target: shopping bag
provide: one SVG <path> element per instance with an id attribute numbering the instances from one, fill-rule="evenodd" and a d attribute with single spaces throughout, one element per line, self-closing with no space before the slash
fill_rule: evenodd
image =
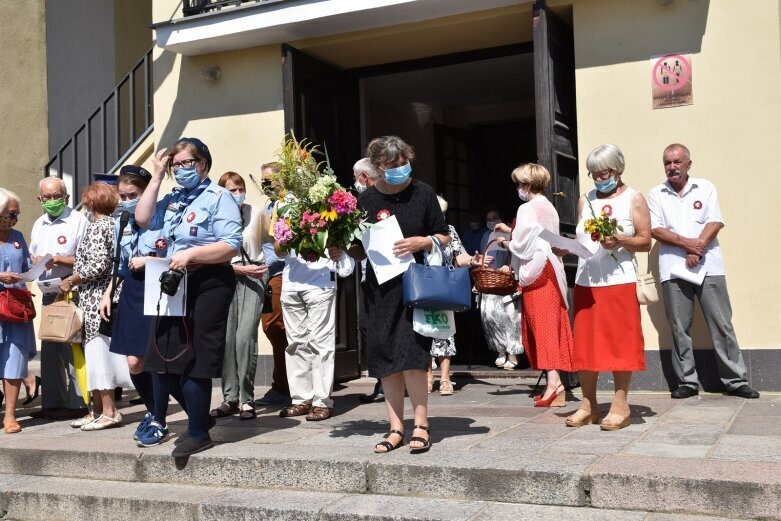
<path id="1" fill-rule="evenodd" d="M 435 310 L 419 308 L 414 308 L 413 313 L 413 327 L 414 331 L 423 336 L 439 339 L 446 339 L 456 334 L 456 327 L 454 317 L 454 312 L 450 310 Z"/>

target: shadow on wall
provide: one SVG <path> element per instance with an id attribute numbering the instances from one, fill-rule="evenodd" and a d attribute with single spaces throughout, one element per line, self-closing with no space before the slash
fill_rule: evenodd
<path id="1" fill-rule="evenodd" d="M 178 70 L 179 75 L 176 94 L 171 105 L 168 120 L 160 131 L 160 140 L 158 146 L 169 146 L 181 137 L 189 122 L 252 114 L 257 114 L 282 110 L 281 66 L 269 77 L 270 64 L 267 53 L 259 53 L 257 49 L 244 50 L 195 56 L 179 56 L 180 62 L 177 66 L 177 54 L 166 51 L 156 58 L 154 69 L 155 92 L 157 96 L 163 81 Z M 210 81 L 200 76 L 203 68 L 220 66 L 222 75 L 220 79 Z M 215 141 L 217 137 L 205 134 L 199 137 L 207 143 Z M 251 140 L 252 136 L 235 135 L 236 140 Z M 274 57 L 278 57 L 278 51 L 274 51 Z"/>
<path id="2" fill-rule="evenodd" d="M 573 14 L 576 28 L 587 28 L 575 33 L 576 68 L 584 68 L 647 60 L 654 55 L 676 52 L 699 53 L 706 29 L 710 0 L 677 0 L 664 7 L 654 0 L 627 2 L 623 0 L 611 0 L 590 4 L 576 4 Z M 579 52 L 579 47 L 585 47 L 587 52 Z"/>

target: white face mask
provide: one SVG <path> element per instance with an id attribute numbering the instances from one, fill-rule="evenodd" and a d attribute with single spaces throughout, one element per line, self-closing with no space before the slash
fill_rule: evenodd
<path id="1" fill-rule="evenodd" d="M 486 225 L 487 229 L 493 231 L 496 225 L 497 225 L 501 222 L 498 220 L 490 220 L 492 221 L 487 221 Z"/>
<path id="2" fill-rule="evenodd" d="M 359 182 L 357 179 L 354 183 L 354 187 L 357 192 L 360 193 L 364 191 L 367 187 Z"/>
<path id="3" fill-rule="evenodd" d="M 526 202 L 529 200 L 529 196 L 530 194 L 528 189 L 524 190 L 524 189 L 520 187 L 517 189 L 518 195 L 521 201 Z"/>

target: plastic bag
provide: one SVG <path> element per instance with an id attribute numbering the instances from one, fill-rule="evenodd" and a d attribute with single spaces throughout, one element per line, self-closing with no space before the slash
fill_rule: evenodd
<path id="1" fill-rule="evenodd" d="M 456 334 L 456 326 L 454 318 L 454 312 L 449 310 L 433 310 L 418 308 L 414 308 L 413 313 L 413 327 L 414 331 L 423 336 L 439 339 L 446 339 Z"/>

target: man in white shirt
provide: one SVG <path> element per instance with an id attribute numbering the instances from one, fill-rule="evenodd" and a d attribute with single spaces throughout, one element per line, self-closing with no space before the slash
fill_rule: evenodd
<path id="1" fill-rule="evenodd" d="M 717 236 L 724 225 L 714 185 L 705 179 L 689 177 L 688 172 L 692 163 L 689 150 L 682 144 L 671 144 L 664 151 L 663 160 L 667 181 L 651 190 L 648 197 L 653 237 L 660 242 L 659 261 L 661 284 L 673 339 L 672 366 L 678 381 L 678 388 L 672 391 L 671 398 L 680 399 L 697 395 L 699 386 L 690 331 L 693 318 L 695 295 L 700 303 L 715 349 L 720 379 L 730 395 L 746 398 L 758 398 L 759 394 L 749 386 L 746 377 L 746 368 L 731 321 L 732 312 L 726 285 L 723 259 Z"/>
<path id="2" fill-rule="evenodd" d="M 76 249 L 89 224 L 87 218 L 67 206 L 69 195 L 64 181 L 56 177 L 49 177 L 40 181 L 38 198 L 45 213 L 34 222 L 29 249 L 34 262 L 49 253 L 54 257 L 47 265 L 47 270 L 41 275 L 40 280 L 61 279 L 71 275 L 74 262 Z M 71 346 L 67 343 L 41 341 L 41 352 L 42 410 L 34 415 L 57 419 L 83 417 L 85 404 L 76 379 Z M 57 294 L 44 294 L 43 305 L 51 304 L 56 299 Z"/>

